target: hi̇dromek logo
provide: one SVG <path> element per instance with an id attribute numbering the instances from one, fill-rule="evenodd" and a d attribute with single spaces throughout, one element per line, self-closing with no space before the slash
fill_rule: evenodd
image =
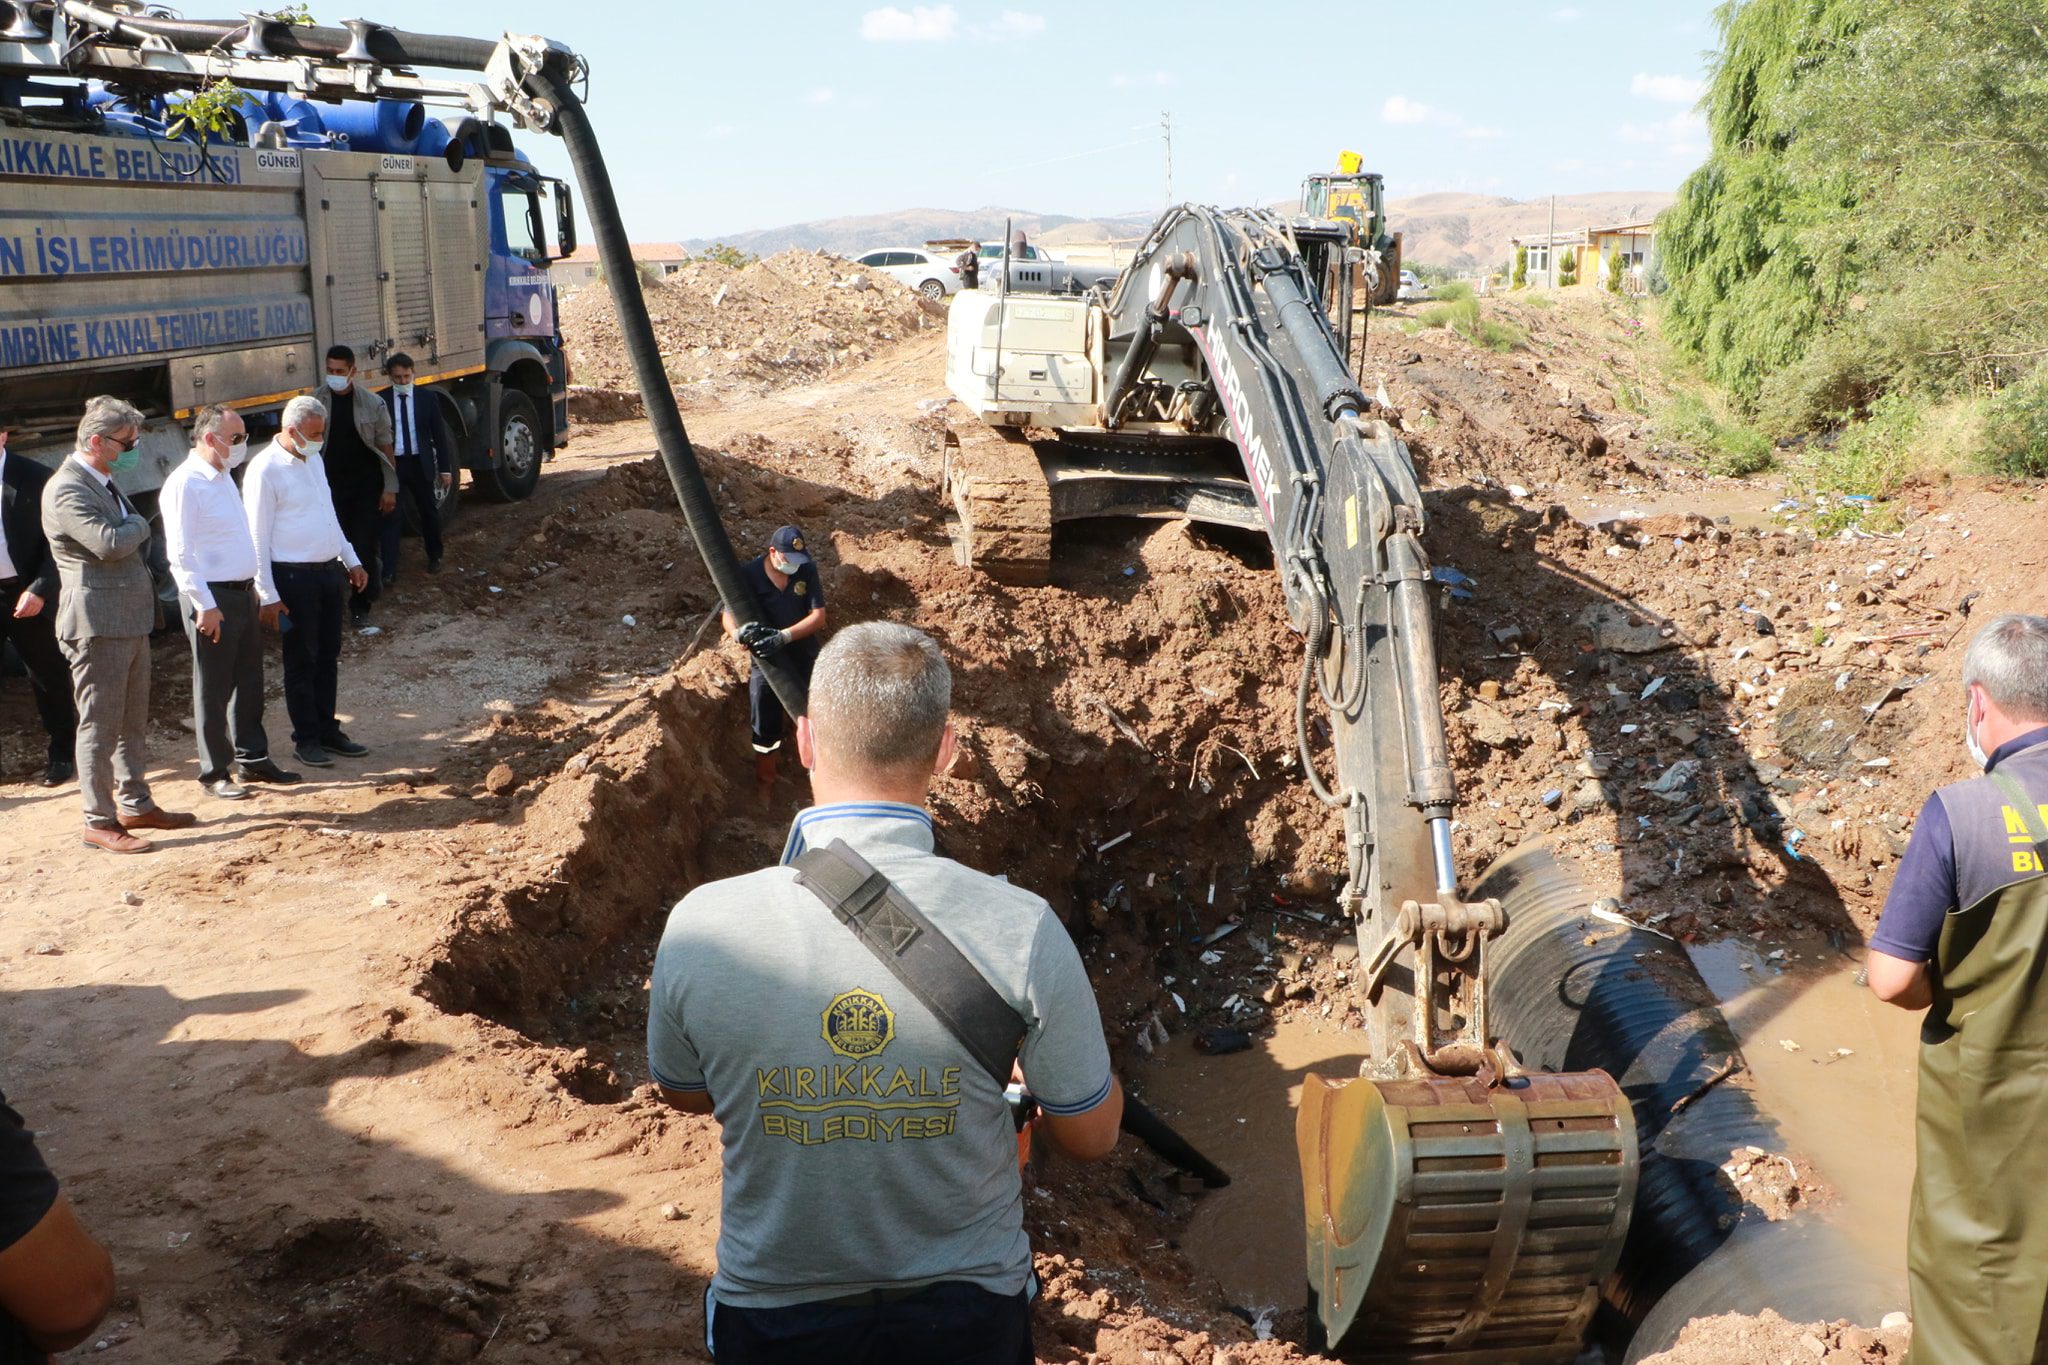
<path id="1" fill-rule="evenodd" d="M 821 1015 L 821 1035 L 833 1051 L 848 1058 L 865 1059 L 879 1055 L 893 1039 L 895 1033 L 893 1012 L 879 995 L 864 989 L 853 989 L 834 997 Z"/>

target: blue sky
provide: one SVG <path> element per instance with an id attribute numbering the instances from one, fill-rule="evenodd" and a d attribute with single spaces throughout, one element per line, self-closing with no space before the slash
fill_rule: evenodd
<path id="1" fill-rule="evenodd" d="M 953 0 L 949 3 L 654 3 L 650 0 L 586 0 L 581 6 L 525 0 L 430 0 L 403 17 L 404 27 L 487 36 L 509 29 L 547 34 L 590 58 L 590 106 L 635 240 L 705 237 L 811 219 L 915 207 L 970 208 L 993 204 L 1081 216 L 1158 208 L 1166 197 L 1161 111 L 1172 111 L 1174 198 L 1231 204 L 1290 198 L 1307 170 L 1333 167 L 1340 148 L 1359 149 L 1397 197 L 1447 189 L 1528 198 L 1553 192 L 1673 188 L 1705 155 L 1705 133 L 1693 108 L 1714 36 L 1711 0 L 1512 4 L 1502 0 L 1387 6 L 1355 0 L 1110 5 L 1063 0 Z M 556 139 L 530 136 L 522 143 L 545 169 L 567 174 Z M 1371 14 L 1343 31 L 1346 13 Z"/>

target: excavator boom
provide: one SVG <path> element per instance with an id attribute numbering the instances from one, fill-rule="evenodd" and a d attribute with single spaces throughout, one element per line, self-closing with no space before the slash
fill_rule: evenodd
<path id="1" fill-rule="evenodd" d="M 1343 821 L 1349 873 L 1339 903 L 1357 925 L 1371 1060 L 1364 1078 L 1306 1084 L 1299 1121 L 1310 1288 L 1318 1321 L 1337 1353 L 1377 1361 L 1570 1361 L 1627 1230 L 1638 1162 L 1632 1111 L 1606 1074 L 1525 1075 L 1487 1025 L 1485 947 L 1506 928 L 1499 903 L 1462 901 L 1450 834 L 1457 796 L 1441 708 L 1424 500 L 1407 449 L 1365 397 L 1330 309 L 1351 307 L 1353 231 L 1348 223 L 1184 204 L 1159 219 L 1106 299 L 958 295 L 949 329 L 948 384 L 972 417 L 956 410 L 947 474 L 967 555 L 1019 581 L 1042 581 L 1052 522 L 1091 514 L 1192 515 L 1265 529 L 1303 652 L 1292 721 L 1307 781 Z M 1316 717 L 1329 727 L 1327 753 L 1315 743 Z"/>

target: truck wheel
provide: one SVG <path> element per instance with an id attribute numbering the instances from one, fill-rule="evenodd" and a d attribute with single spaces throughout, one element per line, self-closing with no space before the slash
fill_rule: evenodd
<path id="1" fill-rule="evenodd" d="M 475 471 L 475 485 L 488 499 L 500 502 L 520 501 L 530 495 L 538 481 L 545 442 L 544 428 L 530 399 L 522 392 L 506 389 L 499 398 L 498 460 L 495 468 Z"/>
<path id="2" fill-rule="evenodd" d="M 942 281 L 935 279 L 928 279 L 918 286 L 918 292 L 928 299 L 935 302 L 943 301 L 945 294 L 945 288 Z"/>

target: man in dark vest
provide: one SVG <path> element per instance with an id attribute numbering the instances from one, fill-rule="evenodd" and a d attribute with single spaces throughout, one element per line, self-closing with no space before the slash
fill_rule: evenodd
<path id="1" fill-rule="evenodd" d="M 1908 1263 L 1914 1323 L 1911 1365 L 2022 1365 L 2048 1357 L 2048 1139 L 2048 781 L 2048 616 L 2008 615 L 1994 620 L 1973 640 L 1964 659 L 1965 743 L 1984 775 L 1940 788 L 1924 806 L 1870 946 L 1868 982 L 1878 997 L 1907 1009 L 1924 1010 L 1917 1110 L 1917 1166 L 1910 1223 Z"/>

